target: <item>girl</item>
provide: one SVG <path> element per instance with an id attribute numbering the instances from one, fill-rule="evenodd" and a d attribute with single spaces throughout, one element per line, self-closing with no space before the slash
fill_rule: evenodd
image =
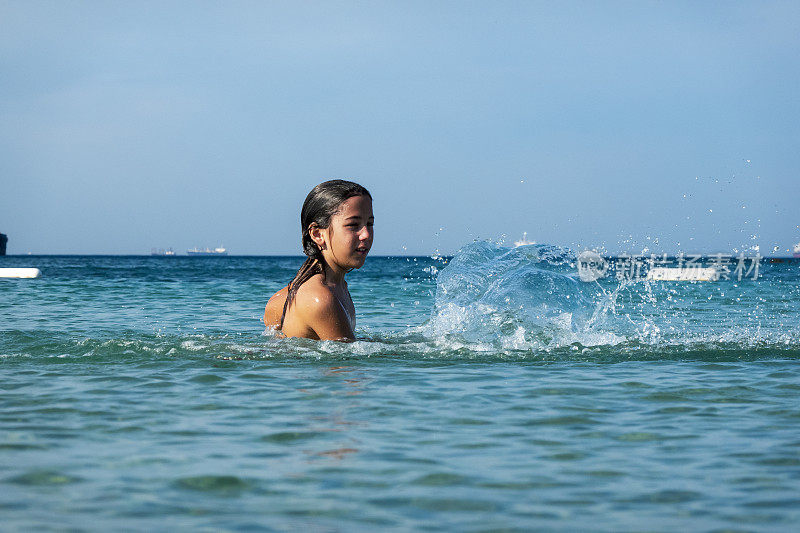
<path id="1" fill-rule="evenodd" d="M 355 183 L 342 180 L 332 180 L 317 185 L 307 196 L 301 211 L 301 223 L 303 251 L 308 257 L 290 283 L 271 297 L 266 306 L 264 316 L 264 324 L 279 331 L 286 337 L 302 337 L 320 340 L 354 340 L 355 320 L 355 309 L 344 278 L 346 273 L 363 265 L 373 241 L 373 225 L 372 198 L 367 189 Z"/>

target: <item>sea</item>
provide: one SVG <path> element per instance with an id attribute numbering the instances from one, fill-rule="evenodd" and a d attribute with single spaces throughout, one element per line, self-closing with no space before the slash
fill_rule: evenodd
<path id="1" fill-rule="evenodd" d="M 291 279 L 302 261 L 301 257 L 0 256 L 0 267 L 37 267 L 43 273 L 37 279 L 0 279 L 0 530 L 15 531 L 800 531 L 800 261 L 753 259 L 740 270 L 735 257 L 717 281 L 655 281 L 643 274 L 652 264 L 619 257 L 585 280 L 577 252 L 546 245 L 510 246 L 474 241 L 450 257 L 369 257 L 364 267 L 347 275 L 357 314 L 356 343 L 278 338 L 260 322 L 267 299 Z"/>

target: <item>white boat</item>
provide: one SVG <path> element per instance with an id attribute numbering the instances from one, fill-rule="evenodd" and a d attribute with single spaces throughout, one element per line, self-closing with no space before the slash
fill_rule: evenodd
<path id="1" fill-rule="evenodd" d="M 40 276 L 41 272 L 38 268 L 20 267 L 16 267 L 12 268 L 0 268 L 0 278 L 36 278 Z"/>
<path id="2" fill-rule="evenodd" d="M 166 250 L 162 248 L 158 249 L 156 248 L 152 248 L 151 251 L 151 256 L 175 256 L 175 251 L 171 248 L 166 249 Z"/>
<path id="3" fill-rule="evenodd" d="M 523 238 L 519 240 L 514 242 L 514 246 L 516 247 L 535 244 L 537 243 L 535 241 L 531 241 L 527 239 L 527 232 L 523 232 Z"/>
<path id="4" fill-rule="evenodd" d="M 191 256 L 227 256 L 227 250 L 223 247 L 218 247 L 214 249 L 207 248 L 201 249 L 196 247 L 187 251 L 187 254 Z"/>
<path id="5" fill-rule="evenodd" d="M 793 248 L 793 257 L 796 258 L 800 258 L 800 242 L 796 244 L 795 244 Z"/>

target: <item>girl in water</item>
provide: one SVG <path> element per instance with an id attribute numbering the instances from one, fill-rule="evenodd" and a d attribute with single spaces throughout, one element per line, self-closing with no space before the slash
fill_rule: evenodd
<path id="1" fill-rule="evenodd" d="M 318 185 L 307 195 L 301 213 L 302 246 L 307 258 L 291 282 L 271 297 L 265 308 L 264 323 L 288 337 L 302 337 L 320 340 L 354 340 L 355 322 L 355 310 L 345 279 L 345 274 L 362 266 L 371 247 L 373 238 L 373 223 L 372 198 L 367 189 L 355 183 L 342 180 L 331 180 Z"/>

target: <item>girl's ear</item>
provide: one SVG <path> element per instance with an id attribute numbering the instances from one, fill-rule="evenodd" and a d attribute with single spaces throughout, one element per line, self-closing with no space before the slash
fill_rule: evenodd
<path id="1" fill-rule="evenodd" d="M 309 236 L 311 237 L 312 241 L 316 243 L 320 250 L 324 250 L 326 248 L 322 230 L 316 223 L 312 223 L 309 227 Z"/>

